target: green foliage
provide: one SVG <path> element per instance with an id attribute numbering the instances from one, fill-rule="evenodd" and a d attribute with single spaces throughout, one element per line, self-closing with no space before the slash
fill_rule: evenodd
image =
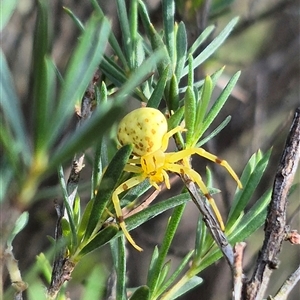
<path id="1" fill-rule="evenodd" d="M 9 20 L 11 16 L 15 10 L 17 5 L 18 0 L 3 0 L 1 4 L 1 13 L 0 26 L 0 30 L 1 32 Z"/>
<path id="2" fill-rule="evenodd" d="M 160 32 L 152 24 L 144 1 L 132 0 L 127 11 L 126 0 L 117 0 L 118 19 L 122 30 L 122 39 L 120 43 L 110 28 L 109 22 L 96 1 L 92 1 L 94 13 L 85 24 L 70 9 L 64 9 L 81 31 L 81 35 L 62 77 L 49 53 L 50 44 L 47 1 L 39 1 L 35 39 L 33 45 L 33 83 L 31 116 L 34 123 L 34 134 L 30 135 L 27 131 L 20 104 L 6 60 L 2 52 L 0 57 L 1 71 L 1 111 L 3 119 L 0 138 L 5 154 L 1 162 L 3 177 L 0 183 L 4 189 L 1 194 L 1 202 L 10 196 L 15 196 L 18 202 L 26 207 L 33 202 L 41 182 L 57 169 L 66 211 L 61 220 L 63 241 L 61 245 L 67 259 L 76 265 L 87 255 L 110 242 L 116 277 L 116 299 L 127 299 L 126 274 L 126 248 L 124 235 L 110 216 L 115 213 L 111 198 L 113 192 L 127 174 L 123 174 L 124 167 L 131 155 L 132 147 L 127 145 L 117 150 L 107 134 L 119 118 L 129 95 L 153 108 L 163 107 L 171 115 L 167 122 L 171 130 L 184 120 L 187 134 L 176 134 L 177 149 L 198 147 L 211 139 L 223 129 L 229 121 L 229 116 L 204 139 L 203 134 L 209 129 L 228 99 L 238 79 L 240 71 L 233 75 L 216 100 L 212 101 L 212 93 L 224 68 L 198 82 L 194 82 L 194 71 L 214 54 L 227 38 L 239 19 L 235 18 L 215 37 L 211 37 L 214 26 L 207 27 L 188 50 L 186 24 L 174 22 L 175 2 L 171 0 L 163 0 L 163 28 Z M 186 204 L 190 199 L 190 194 L 182 190 L 180 194 L 146 208 L 125 219 L 127 229 L 131 230 L 168 210 L 173 210 L 160 247 L 154 247 L 146 284 L 135 289 L 130 299 L 175 299 L 202 283 L 199 273 L 223 256 L 200 217 L 195 238 L 195 249 L 186 254 L 175 271 L 171 273 L 172 262 L 166 260 Z M 236 191 L 226 226 L 226 233 L 231 244 L 244 240 L 263 224 L 270 195 L 269 190 L 251 207 L 249 203 L 266 168 L 270 154 L 258 152 L 248 162 L 241 178 L 244 189 Z M 74 155 L 92 149 L 91 196 L 85 208 L 79 192 L 71 203 L 62 164 L 72 159 Z M 59 144 L 62 132 L 74 113 L 74 107 L 80 102 L 98 66 L 103 74 L 102 82 L 95 89 L 97 106 L 91 118 Z M 147 180 L 124 194 L 121 203 L 122 207 L 134 205 L 138 198 L 151 187 Z M 95 279 L 100 273 L 96 267 L 86 281 L 85 299 L 97 299 L 102 291 L 95 290 Z M 17 223 L 15 232 L 19 232 L 24 224 L 26 212 Z M 29 292 L 33 299 L 41 293 L 34 293 L 37 285 L 30 285 Z M 138 31 L 140 18 L 147 37 L 142 36 Z M 47 257 L 39 255 L 38 265 L 47 264 Z M 113 51 L 112 57 L 104 53 L 108 43 Z M 198 53 L 199 49 L 208 38 L 212 39 L 205 48 Z M 40 272 L 49 280 L 49 270 L 44 269 Z M 210 186 L 210 194 L 217 193 L 216 189 Z M 208 170 L 208 181 L 212 182 L 212 175 Z M 14 235 L 7 240 L 10 245 Z M 187 79 L 187 85 L 183 86 L 184 79 Z"/>
<path id="3" fill-rule="evenodd" d="M 23 229 L 26 225 L 28 222 L 29 215 L 28 212 L 23 212 L 16 221 L 13 228 L 11 233 L 10 234 L 7 239 L 7 246 L 8 248 L 12 247 L 12 242 L 18 233 L 23 230 Z"/>

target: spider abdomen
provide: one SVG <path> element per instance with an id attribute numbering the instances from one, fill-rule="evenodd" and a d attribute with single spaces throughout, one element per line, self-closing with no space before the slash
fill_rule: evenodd
<path id="1" fill-rule="evenodd" d="M 167 121 L 165 117 L 159 110 L 152 108 L 147 107 L 143 107 L 134 110 L 125 116 L 121 121 L 118 127 L 118 139 L 121 145 L 129 144 L 133 144 L 133 154 L 140 157 L 148 154 L 152 153 L 161 148 L 162 144 L 162 140 L 163 136 L 167 133 L 168 128 Z"/>

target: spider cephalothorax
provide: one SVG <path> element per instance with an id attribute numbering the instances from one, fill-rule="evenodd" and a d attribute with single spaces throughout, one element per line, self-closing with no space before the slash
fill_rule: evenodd
<path id="1" fill-rule="evenodd" d="M 227 162 L 208 152 L 201 148 L 190 148 L 175 152 L 166 152 L 169 140 L 174 134 L 186 130 L 179 126 L 169 131 L 166 118 L 159 110 L 153 108 L 143 107 L 130 112 L 121 121 L 118 128 L 118 139 L 121 145 L 129 144 L 133 144 L 133 150 L 134 158 L 130 159 L 124 169 L 125 171 L 137 174 L 120 185 L 113 193 L 112 198 L 119 224 L 129 242 L 138 250 L 142 250 L 133 240 L 126 228 L 119 201 L 119 194 L 135 186 L 148 177 L 150 184 L 159 190 L 159 184 L 164 182 L 167 188 L 170 189 L 170 184 L 168 172 L 172 172 L 181 175 L 186 175 L 199 186 L 200 189 L 208 200 L 212 207 L 218 220 L 222 230 L 224 230 L 224 226 L 222 218 L 216 205 L 201 177 L 198 173 L 191 168 L 189 161 L 190 155 L 197 154 L 223 166 L 231 175 L 238 184 L 239 188 L 243 187 L 236 174 Z"/>

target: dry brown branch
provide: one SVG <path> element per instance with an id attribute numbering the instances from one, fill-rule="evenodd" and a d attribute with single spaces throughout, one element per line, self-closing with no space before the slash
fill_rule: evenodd
<path id="1" fill-rule="evenodd" d="M 277 293 L 272 299 L 273 300 L 285 300 L 290 291 L 292 290 L 300 279 L 300 265 L 299 265 L 295 272 L 286 280 Z"/>
<path id="2" fill-rule="evenodd" d="M 71 274 L 74 270 L 75 264 L 66 258 L 66 250 L 61 243 L 62 232 L 61 223 L 62 216 L 68 219 L 67 213 L 63 205 L 62 209 L 57 203 L 56 208 L 58 219 L 55 231 L 55 238 L 57 245 L 57 250 L 53 265 L 50 285 L 47 291 L 47 299 L 55 299 L 61 287 L 65 281 L 69 281 L 71 278 Z M 71 172 L 67 182 L 68 202 L 70 207 L 73 207 L 74 202 L 77 192 L 81 172 L 84 166 L 85 153 L 77 153 L 73 160 Z M 80 110 L 77 109 L 76 112 L 79 117 L 77 126 L 80 127 L 90 118 L 94 109 L 95 93 L 94 87 L 99 78 L 98 74 L 96 72 L 92 81 L 86 91 L 84 96 L 83 96 Z"/>
<path id="3" fill-rule="evenodd" d="M 281 250 L 282 243 L 286 236 L 286 217 L 287 199 L 288 193 L 293 182 L 294 176 L 298 166 L 300 154 L 300 106 L 296 110 L 292 124 L 285 146 L 276 174 L 273 189 L 272 198 L 268 209 L 268 213 L 265 225 L 265 239 L 257 261 L 257 264 L 251 280 L 244 285 L 243 294 L 243 299 L 252 300 L 257 299 L 262 299 L 269 282 L 272 271 L 278 267 L 279 262 L 277 257 Z"/>
<path id="4" fill-rule="evenodd" d="M 237 300 L 241 299 L 243 280 L 243 276 L 244 276 L 243 272 L 243 268 L 242 266 L 244 250 L 246 246 L 246 242 L 240 242 L 235 245 L 234 250 L 234 278 L 233 295 L 232 300 Z"/>
<path id="5" fill-rule="evenodd" d="M 182 176 L 184 182 L 191 196 L 193 201 L 196 205 L 200 211 L 203 216 L 203 220 L 210 231 L 215 241 L 219 247 L 228 263 L 232 270 L 233 269 L 234 259 L 233 247 L 229 244 L 228 240 L 212 213 L 208 205 L 205 200 L 203 201 L 196 187 L 195 183 L 185 176 Z"/>

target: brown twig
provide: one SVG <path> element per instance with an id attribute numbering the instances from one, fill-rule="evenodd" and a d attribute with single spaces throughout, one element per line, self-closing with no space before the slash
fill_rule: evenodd
<path id="1" fill-rule="evenodd" d="M 237 300 L 241 299 L 243 280 L 243 275 L 244 277 L 242 265 L 243 257 L 244 250 L 246 246 L 246 242 L 240 242 L 235 245 L 234 250 L 234 274 L 233 272 L 234 278 L 233 295 L 232 300 Z"/>
<path id="2" fill-rule="evenodd" d="M 289 230 L 286 234 L 285 240 L 290 242 L 291 244 L 295 245 L 299 245 L 300 243 L 300 234 L 296 231 L 298 230 Z"/>
<path id="3" fill-rule="evenodd" d="M 231 269 L 233 269 L 234 259 L 234 255 L 232 246 L 229 243 L 227 238 L 221 229 L 218 223 L 212 213 L 207 203 L 206 204 L 206 199 L 202 200 L 198 190 L 197 189 L 195 183 L 190 180 L 187 176 L 181 176 L 191 196 L 193 201 L 196 205 L 200 211 L 203 216 L 203 220 L 210 231 L 215 241 L 221 250 Z"/>
<path id="4" fill-rule="evenodd" d="M 8 246 L 3 255 L 3 260 L 6 264 L 9 274 L 11 280 L 12 286 L 16 291 L 16 292 L 14 296 L 14 300 L 22 300 L 23 298 L 23 291 L 27 290 L 28 284 L 22 280 L 21 272 L 20 271 L 18 266 L 18 262 L 15 258 L 13 252 L 12 253 L 13 248 L 12 246 Z"/>
<path id="5" fill-rule="evenodd" d="M 55 299 L 61 287 L 65 281 L 69 281 L 75 265 L 75 263 L 69 260 L 66 254 L 66 250 L 61 241 L 62 235 L 61 221 L 62 217 L 68 218 L 67 212 L 64 208 L 64 204 L 62 208 L 58 205 L 56 205 L 56 209 L 58 217 L 55 233 L 55 238 L 57 245 L 57 250 L 53 265 L 50 285 L 47 291 L 47 299 Z M 92 81 L 86 91 L 81 103 L 81 108 L 76 110 L 76 112 L 79 117 L 77 128 L 81 127 L 92 115 L 94 109 L 95 91 L 94 87 L 100 77 L 96 71 Z M 85 153 L 77 153 L 73 160 L 71 172 L 67 183 L 68 203 L 72 209 L 74 202 L 77 191 L 81 172 L 84 166 Z"/>
<path id="6" fill-rule="evenodd" d="M 295 286 L 300 279 L 300 264 L 294 273 L 289 276 L 290 277 L 286 280 L 277 293 L 272 299 L 273 300 L 285 300 L 290 292 Z"/>
<path id="7" fill-rule="evenodd" d="M 127 210 L 125 206 L 125 211 L 124 209 L 122 210 L 124 213 L 124 219 L 130 218 L 129 217 L 134 215 L 141 211 L 142 211 L 146 208 L 155 200 L 157 196 L 160 192 L 159 190 L 154 190 L 149 197 L 148 197 L 144 200 L 138 206 L 131 210 L 127 213 L 126 210 Z"/>
<path id="8" fill-rule="evenodd" d="M 257 261 L 257 264 L 251 280 L 244 285 L 243 292 L 243 299 L 251 300 L 254 299 L 262 299 L 270 278 L 272 270 L 278 268 L 278 255 L 281 250 L 282 243 L 286 236 L 286 216 L 287 198 L 289 190 L 293 182 L 294 176 L 298 166 L 300 154 L 300 106 L 296 110 L 290 131 L 286 143 L 276 174 L 273 189 L 272 198 L 268 209 L 268 213 L 265 225 L 265 239 Z"/>

